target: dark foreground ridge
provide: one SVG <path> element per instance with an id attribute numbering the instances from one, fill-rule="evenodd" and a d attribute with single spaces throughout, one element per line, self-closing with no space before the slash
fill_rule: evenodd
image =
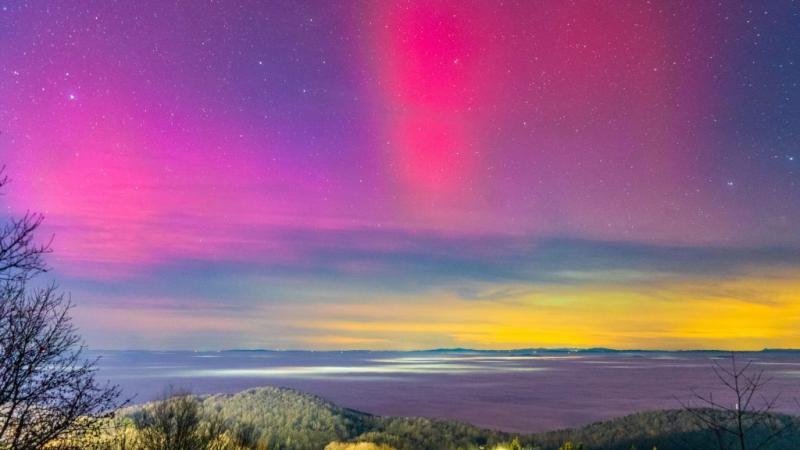
<path id="1" fill-rule="evenodd" d="M 214 446 L 201 447 L 219 449 L 350 450 L 531 449 L 552 450 L 572 448 L 620 450 L 649 450 L 656 447 L 660 450 L 718 448 L 713 436 L 699 425 L 688 412 L 676 410 L 644 412 L 572 429 L 524 435 L 482 429 L 460 422 L 422 418 L 382 417 L 340 407 L 320 397 L 285 388 L 263 387 L 232 394 L 197 397 L 184 396 L 184 401 L 175 403 L 175 399 L 126 408 L 114 420 L 116 437 L 97 448 L 119 449 L 119 435 L 125 436 L 127 449 L 135 448 L 136 435 L 146 435 L 159 429 L 159 413 L 174 423 L 176 417 L 188 415 L 181 408 L 192 406 L 196 419 L 195 430 L 218 443 Z M 800 449 L 800 418 L 786 415 L 773 415 L 774 423 L 788 430 L 762 449 Z M 753 429 L 752 437 L 762 436 L 771 430 Z M 163 409 L 170 401 L 177 409 Z"/>

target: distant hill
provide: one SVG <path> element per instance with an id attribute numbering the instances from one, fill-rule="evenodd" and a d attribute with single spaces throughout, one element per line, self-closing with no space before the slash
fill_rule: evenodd
<path id="1" fill-rule="evenodd" d="M 504 354 L 519 355 L 576 353 L 580 354 L 605 353 L 642 353 L 646 354 L 675 353 L 683 354 L 692 353 L 699 353 L 704 354 L 711 353 L 730 354 L 731 350 L 717 349 L 691 349 L 673 350 L 651 349 L 621 349 L 602 347 L 580 347 L 572 348 L 540 347 L 505 349 L 479 349 L 459 347 L 451 348 L 436 348 L 413 350 L 370 350 L 366 349 L 356 350 L 321 350 L 312 352 L 319 353 L 406 353 L 410 354 L 443 353 Z M 800 353 L 800 348 L 765 348 L 760 350 L 741 350 L 736 352 L 742 354 L 775 353 Z M 278 349 L 246 349 L 234 349 L 220 350 L 220 352 L 251 352 L 306 353 L 310 350 Z"/>
<path id="2" fill-rule="evenodd" d="M 633 446 L 641 450 L 649 450 L 656 446 L 659 450 L 716 448 L 709 433 L 699 428 L 688 412 L 675 410 L 644 412 L 576 428 L 526 435 L 522 435 L 482 429 L 462 422 L 421 418 L 381 417 L 341 407 L 319 397 L 286 388 L 264 387 L 247 390 L 236 394 L 221 394 L 197 398 L 201 413 L 201 427 L 223 429 L 238 446 L 220 448 L 290 450 L 320 450 L 333 443 L 328 449 L 351 448 L 389 448 L 400 450 L 493 449 L 518 437 L 522 448 L 557 449 L 565 442 L 582 443 L 586 449 L 628 450 Z M 774 420 L 793 430 L 763 449 L 775 450 L 800 448 L 800 418 L 775 414 Z M 133 422 L 156 403 L 123 409 L 118 420 Z M 348 446 L 348 442 L 372 443 L 377 445 Z M 764 434 L 766 430 L 754 430 L 753 435 Z"/>
<path id="3" fill-rule="evenodd" d="M 557 443 L 567 440 L 582 443 L 589 449 L 628 450 L 633 447 L 646 450 L 656 447 L 660 450 L 684 450 L 719 449 L 717 442 L 709 431 L 701 428 L 691 414 L 683 410 L 665 410 L 638 413 L 577 428 L 540 433 L 532 436 L 533 440 L 546 448 L 559 448 Z M 762 449 L 776 450 L 800 449 L 800 418 L 786 415 L 774 414 L 772 419 L 787 431 Z M 754 429 L 750 431 L 751 442 L 759 442 L 773 432 L 772 430 Z"/>

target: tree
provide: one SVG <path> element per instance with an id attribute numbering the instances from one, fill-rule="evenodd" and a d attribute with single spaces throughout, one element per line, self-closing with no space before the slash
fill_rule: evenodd
<path id="1" fill-rule="evenodd" d="M 31 286 L 33 278 L 48 270 L 43 257 L 51 251 L 49 244 L 36 244 L 36 233 L 43 221 L 43 215 L 28 213 L 17 219 L 9 219 L 0 229 L 0 449 L 28 450 L 39 449 L 48 444 L 92 432 L 101 420 L 109 416 L 119 405 L 120 390 L 118 386 L 98 382 L 96 378 L 97 360 L 83 358 L 85 348 L 69 314 L 73 306 L 69 297 L 59 292 L 55 284 L 38 287 Z M 8 179 L 0 168 L 0 189 L 7 184 Z"/>
<path id="2" fill-rule="evenodd" d="M 187 392 L 176 391 L 170 388 L 164 394 L 161 400 L 146 405 L 132 416 L 134 426 L 137 430 L 138 448 L 150 450 L 201 450 L 236 449 L 242 447 L 236 438 L 229 433 L 224 418 L 218 412 L 206 411 L 200 399 Z"/>
<path id="3" fill-rule="evenodd" d="M 152 450 L 193 450 L 201 448 L 197 431 L 201 418 L 199 401 L 188 393 L 166 394 L 165 398 L 144 409 L 134 417 L 134 422 L 140 433 L 140 441 L 143 447 Z"/>
<path id="4" fill-rule="evenodd" d="M 684 409 L 694 417 L 701 429 L 705 429 L 711 432 L 720 450 L 736 449 L 743 450 L 758 450 L 764 448 L 787 431 L 790 425 L 772 415 L 779 396 L 765 397 L 762 390 L 770 381 L 763 370 L 751 369 L 752 361 L 742 364 L 738 363 L 735 352 L 731 352 L 728 365 L 724 365 L 717 361 L 713 362 L 712 369 L 717 379 L 729 394 L 726 399 L 715 398 L 712 394 L 704 395 L 692 391 L 696 404 L 682 402 Z"/>

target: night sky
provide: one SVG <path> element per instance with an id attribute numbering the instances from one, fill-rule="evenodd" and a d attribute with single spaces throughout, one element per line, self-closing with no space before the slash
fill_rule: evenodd
<path id="1" fill-rule="evenodd" d="M 309 348 L 313 349 L 467 347 L 763 348 L 800 347 L 800 5 L 795 2 L 602 1 L 314 1 L 0 1 L 0 157 L 13 181 L 1 197 L 8 215 L 40 210 L 47 217 L 42 239 L 54 233 L 51 277 L 73 294 L 75 321 L 93 348 Z"/>

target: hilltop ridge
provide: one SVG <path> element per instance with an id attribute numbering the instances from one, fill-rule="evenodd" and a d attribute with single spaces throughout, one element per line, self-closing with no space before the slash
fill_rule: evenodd
<path id="1" fill-rule="evenodd" d="M 394 417 L 378 416 L 339 406 L 321 397 L 286 388 L 260 387 L 233 394 L 222 394 L 194 397 L 199 405 L 201 427 L 205 429 L 223 430 L 229 442 L 236 442 L 236 449 L 320 450 L 332 443 L 369 443 L 398 450 L 490 449 L 517 439 L 525 449 L 557 450 L 566 441 L 584 444 L 585 449 L 628 450 L 633 446 L 642 449 L 656 448 L 663 450 L 691 448 L 696 449 L 708 448 L 712 437 L 696 423 L 690 413 L 680 410 L 651 411 L 638 413 L 580 427 L 525 435 L 482 429 L 462 422 L 415 417 Z M 800 447 L 800 418 L 786 415 L 774 415 L 774 420 L 791 431 L 764 448 L 774 450 Z M 159 403 L 152 402 L 122 410 L 116 420 L 127 427 L 133 427 Z M 755 429 L 754 434 L 767 431 Z"/>

